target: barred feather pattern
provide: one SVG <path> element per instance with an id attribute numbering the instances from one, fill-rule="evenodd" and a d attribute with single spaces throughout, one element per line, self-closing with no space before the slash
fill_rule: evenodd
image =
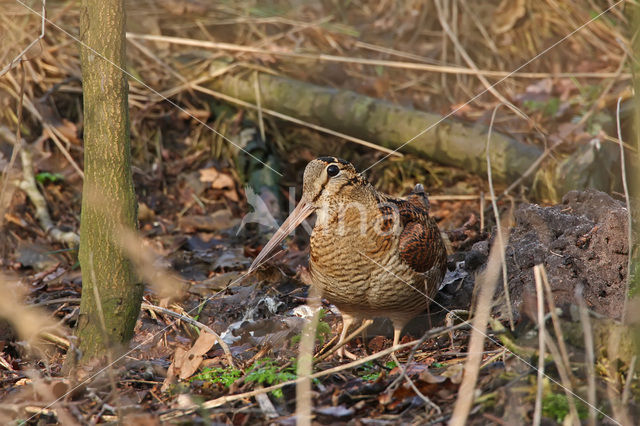
<path id="1" fill-rule="evenodd" d="M 395 326 L 402 327 L 412 318 L 426 309 L 437 291 L 446 271 L 446 250 L 436 223 L 428 214 L 428 201 L 420 184 L 405 200 L 394 198 L 378 192 L 370 184 L 363 185 L 358 182 L 370 196 L 359 195 L 358 202 L 364 202 L 364 216 L 362 209 L 355 208 L 347 197 L 338 197 L 319 218 L 311 236 L 310 247 L 310 270 L 314 284 L 322 291 L 323 296 L 345 313 L 358 318 L 377 317 L 386 317 L 391 319 Z"/>

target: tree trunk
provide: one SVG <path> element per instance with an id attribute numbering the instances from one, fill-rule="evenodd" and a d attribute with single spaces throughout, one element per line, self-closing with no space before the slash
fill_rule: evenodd
<path id="1" fill-rule="evenodd" d="M 125 65 L 124 0 L 83 0 L 80 21 L 80 32 L 83 43 L 80 51 L 83 83 L 84 123 L 84 164 L 85 168 L 81 220 L 81 234 L 79 258 L 82 271 L 82 296 L 77 331 L 83 361 L 105 354 L 106 349 L 124 348 L 131 338 L 139 312 L 142 294 L 142 287 L 135 275 L 130 261 L 122 250 L 118 234 L 121 227 L 135 229 L 137 221 L 136 202 L 130 165 L 130 145 L 127 95 L 128 89 L 126 77 L 122 70 Z"/>

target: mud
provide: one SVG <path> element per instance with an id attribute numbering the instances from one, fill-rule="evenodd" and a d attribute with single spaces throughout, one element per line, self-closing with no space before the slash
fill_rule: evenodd
<path id="1" fill-rule="evenodd" d="M 533 267 L 537 264 L 544 264 L 556 306 L 563 308 L 576 303 L 579 292 L 591 310 L 611 318 L 619 319 L 623 310 L 628 254 L 627 211 L 624 204 L 599 191 L 588 190 L 567 192 L 560 205 L 545 207 L 533 204 L 524 204 L 518 207 L 515 213 L 515 225 L 511 230 L 506 253 L 508 283 L 514 315 L 519 318 L 531 305 L 535 306 L 536 294 Z M 488 254 L 489 242 L 483 241 L 475 244 L 466 256 L 484 257 Z M 499 289 L 497 298 L 505 293 Z M 506 305 L 502 303 L 502 312 Z"/>

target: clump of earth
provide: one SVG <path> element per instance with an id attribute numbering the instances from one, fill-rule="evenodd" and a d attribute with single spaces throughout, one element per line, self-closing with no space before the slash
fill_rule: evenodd
<path id="1" fill-rule="evenodd" d="M 527 305 L 532 300 L 535 307 L 536 290 L 533 267 L 539 263 L 545 268 L 556 306 L 563 308 L 578 302 L 577 297 L 583 297 L 589 309 L 613 319 L 620 319 L 624 303 L 629 248 L 627 228 L 627 210 L 624 204 L 605 193 L 594 190 L 568 192 L 564 197 L 561 204 L 544 208 L 535 204 L 521 204 L 514 213 L 515 224 L 511 230 L 506 251 L 507 279 L 514 316 L 519 319 L 527 310 Z M 486 262 L 491 241 L 482 241 L 475 244 L 465 255 L 465 264 L 472 260 L 475 265 L 466 265 L 467 269 L 481 269 Z M 497 297 L 503 296 L 503 286 L 499 283 Z M 505 313 L 504 304 L 497 308 Z M 443 289 L 444 295 L 451 284 Z M 469 288 L 469 283 L 459 289 Z"/>

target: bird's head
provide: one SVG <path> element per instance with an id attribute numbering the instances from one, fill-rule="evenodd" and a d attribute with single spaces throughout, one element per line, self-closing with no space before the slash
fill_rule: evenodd
<path id="1" fill-rule="evenodd" d="M 283 239 L 316 210 L 343 202 L 349 203 L 358 202 L 362 195 L 369 186 L 366 180 L 357 173 L 353 165 L 347 161 L 334 157 L 319 157 L 308 164 L 305 169 L 303 180 L 303 193 L 302 198 L 296 207 L 255 259 L 248 271 L 253 271 L 260 263 Z"/>
<path id="2" fill-rule="evenodd" d="M 325 207 L 334 202 L 349 200 L 357 188 L 361 186 L 365 181 L 360 177 L 352 164 L 347 161 L 334 157 L 319 157 L 308 164 L 305 169 L 303 181 L 303 194 L 301 202 L 305 202 L 312 205 L 314 209 Z"/>

